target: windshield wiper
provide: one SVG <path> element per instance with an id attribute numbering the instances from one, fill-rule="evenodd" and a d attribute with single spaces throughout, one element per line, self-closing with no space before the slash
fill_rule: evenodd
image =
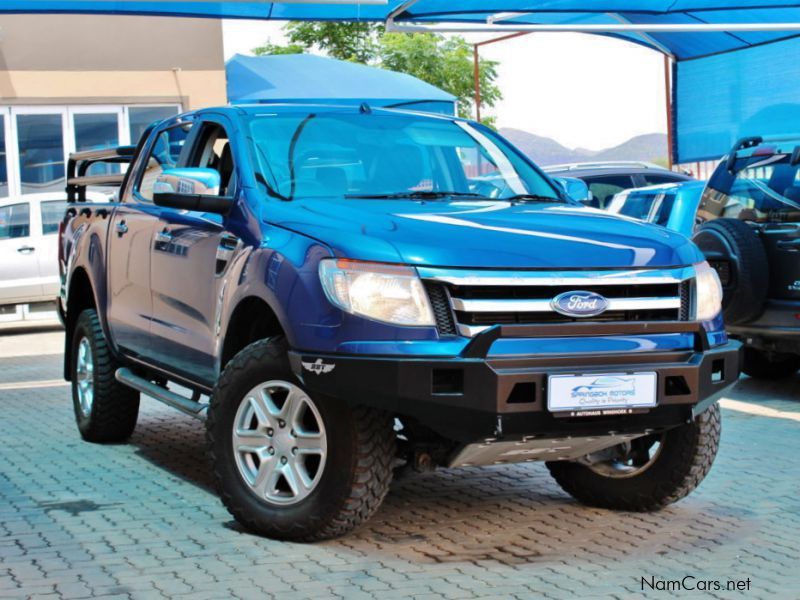
<path id="1" fill-rule="evenodd" d="M 444 191 L 411 191 L 407 192 L 377 194 L 346 194 L 344 198 L 353 199 L 402 199 L 406 198 L 413 199 L 436 199 L 448 197 L 484 197 L 480 194 L 468 192 Z"/>
<path id="2" fill-rule="evenodd" d="M 540 202 L 563 203 L 566 201 L 561 198 L 547 196 L 535 194 L 529 194 L 518 194 L 506 197 L 499 198 L 498 200 L 515 202 L 513 201 L 530 201 Z"/>

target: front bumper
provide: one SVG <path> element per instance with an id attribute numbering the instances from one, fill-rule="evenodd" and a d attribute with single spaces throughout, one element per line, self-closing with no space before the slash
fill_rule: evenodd
<path id="1" fill-rule="evenodd" d="M 741 344 L 735 340 L 713 348 L 708 347 L 707 336 L 700 324 L 682 322 L 539 325 L 535 326 L 497 326 L 475 337 L 460 356 L 447 358 L 411 357 L 372 357 L 290 351 L 291 367 L 311 392 L 337 398 L 355 404 L 363 404 L 415 419 L 448 439 L 463 443 L 490 438 L 589 436 L 664 430 L 682 424 L 706 408 L 739 377 Z M 600 416 L 559 416 L 547 410 L 547 383 L 549 375 L 640 372 L 653 371 L 657 373 L 657 407 Z M 681 351 L 586 355 L 555 355 L 487 357 L 491 344 L 501 337 L 533 337 L 641 334 L 643 330 L 653 334 L 679 331 L 695 333 L 695 348 Z"/>

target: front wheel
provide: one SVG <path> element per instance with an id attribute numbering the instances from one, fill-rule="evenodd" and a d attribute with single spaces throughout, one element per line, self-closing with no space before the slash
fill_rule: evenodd
<path id="1" fill-rule="evenodd" d="M 547 466 L 552 476 L 563 489 L 584 504 L 604 508 L 632 511 L 650 511 L 657 510 L 681 499 L 693 491 L 709 472 L 718 450 L 721 428 L 720 410 L 716 403 L 692 421 L 661 434 L 644 436 L 583 458 L 579 461 L 548 462 Z"/>
<path id="2" fill-rule="evenodd" d="M 251 343 L 226 366 L 212 397 L 207 424 L 207 438 L 217 484 L 223 501 L 231 514 L 248 529 L 273 538 L 297 541 L 313 541 L 338 537 L 357 527 L 377 510 L 390 486 L 396 439 L 389 414 L 347 404 L 330 398 L 310 396 L 295 378 L 288 364 L 286 343 L 282 337 Z"/>

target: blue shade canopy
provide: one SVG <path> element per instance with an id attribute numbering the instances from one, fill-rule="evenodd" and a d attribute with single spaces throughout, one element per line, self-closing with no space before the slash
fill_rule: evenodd
<path id="1" fill-rule="evenodd" d="M 455 97 L 427 83 L 409 75 L 340 60 L 304 54 L 252 57 L 237 54 L 226 63 L 227 92 L 229 101 L 233 103 L 271 102 L 296 103 L 351 104 L 366 102 L 372 105 L 384 107 L 392 106 L 453 115 L 455 108 Z"/>
<path id="2" fill-rule="evenodd" d="M 796 2 L 773 0 L 453 0 L 419 0 L 410 3 L 403 0 L 366 0 L 360 3 L 343 0 L 324 0 L 313 3 L 296 0 L 279 3 L 256 1 L 208 1 L 68 0 L 4 0 L 0 5 L 0 13 L 25 13 L 50 12 L 138 14 L 259 19 L 329 20 L 365 20 L 382 21 L 393 15 L 395 24 L 447 22 L 480 25 L 492 21 L 510 28 L 529 25 L 582 25 L 615 26 L 631 24 L 669 25 L 780 23 L 800 23 L 800 5 Z M 672 55 L 679 60 L 740 49 L 798 34 L 795 26 L 785 31 L 724 31 L 703 33 L 661 32 L 600 32 L 654 48 Z"/>
<path id="3" fill-rule="evenodd" d="M 512 31 L 551 28 L 563 30 L 576 29 L 622 39 L 660 51 L 676 60 L 673 97 L 676 101 L 673 120 L 674 160 L 684 162 L 722 156 L 736 136 L 800 132 L 800 83 L 796 58 L 800 45 L 800 3 L 781 0 L 364 0 L 360 2 L 344 0 L 287 0 L 283 4 L 258 1 L 126 0 L 2 0 L 0 13 L 87 13 L 288 20 L 390 21 L 391 25 L 408 28 L 445 24 L 451 29 L 463 28 Z M 232 101 L 246 100 L 247 93 L 267 97 L 269 87 L 256 88 L 258 76 L 248 74 L 244 65 L 235 64 L 237 82 L 230 90 Z M 317 81 L 316 98 L 336 92 L 320 86 L 334 83 Z M 311 93 L 299 83 L 298 96 Z M 697 28 L 710 26 L 716 30 L 700 32 Z M 388 96 L 398 94 L 380 90 Z"/>

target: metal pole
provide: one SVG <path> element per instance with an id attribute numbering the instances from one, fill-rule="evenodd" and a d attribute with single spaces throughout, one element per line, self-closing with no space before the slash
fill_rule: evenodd
<path id="1" fill-rule="evenodd" d="M 476 121 L 481 122 L 481 100 L 480 77 L 479 54 L 478 44 L 474 44 L 473 47 L 474 75 L 474 88 L 475 92 L 474 97 L 476 109 Z"/>
<path id="2" fill-rule="evenodd" d="M 474 93 L 476 108 L 476 121 L 480 122 L 481 118 L 481 114 L 480 110 L 481 104 L 481 98 L 479 56 L 479 47 L 482 46 L 499 42 L 529 34 L 526 32 L 517 32 L 508 35 L 475 43 L 473 45 L 474 77 L 474 81 L 475 93 Z"/>
<path id="3" fill-rule="evenodd" d="M 671 73 L 671 61 L 669 56 L 664 55 L 664 71 L 665 93 L 666 120 L 667 128 L 667 137 L 668 155 L 667 159 L 669 169 L 672 169 L 673 165 L 673 115 L 672 110 L 673 106 L 672 102 Z"/>

